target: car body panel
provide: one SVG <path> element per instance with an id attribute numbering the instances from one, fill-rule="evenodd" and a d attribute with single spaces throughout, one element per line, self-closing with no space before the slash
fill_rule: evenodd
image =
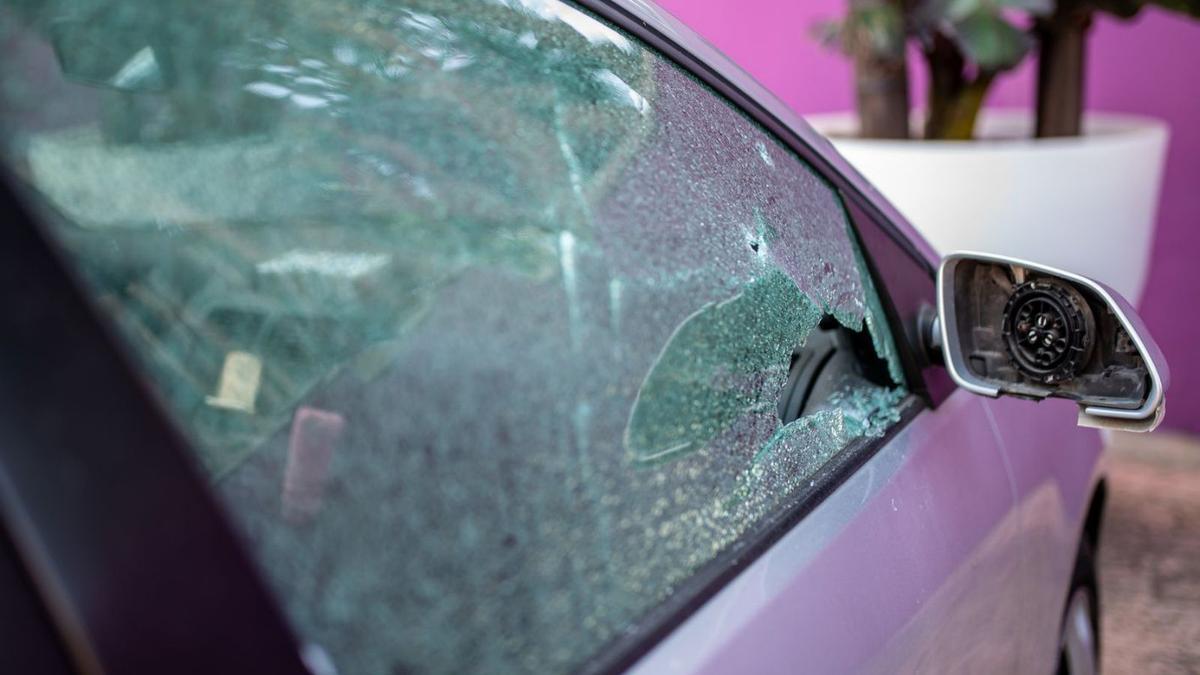
<path id="1" fill-rule="evenodd" d="M 1074 401 L 1058 399 L 1045 400 L 1038 403 L 1012 398 L 1001 398 L 988 403 L 1006 455 L 1010 461 L 1017 498 L 1017 517 L 1020 524 L 1020 535 L 1027 563 L 1020 594 L 1028 600 L 1021 622 L 1013 629 L 1021 631 L 1022 659 L 1019 672 L 1048 672 L 1057 657 L 1059 625 L 1074 567 L 1074 561 L 1091 503 L 1105 474 L 1101 431 L 1076 426 Z"/>
<path id="2" fill-rule="evenodd" d="M 848 481 L 635 668 L 633 672 L 792 672 L 798 662 L 811 672 L 1016 671 L 1018 648 L 1015 626 L 1023 617 L 1020 596 L 1010 591 L 1022 583 L 1023 568 L 1020 524 L 1006 462 L 992 424 L 987 401 L 959 391 L 936 410 L 924 411 Z"/>
<path id="3" fill-rule="evenodd" d="M 637 673 L 793 672 L 800 662 L 808 672 L 1050 672 L 1057 656 L 1058 626 L 1082 522 L 1099 472 L 1099 433 L 1075 428 L 1070 402 L 989 401 L 959 390 L 936 410 L 924 411 L 871 460 L 780 541 L 630 671 Z M 1040 434 L 1046 442 L 1029 444 L 1029 434 Z"/>

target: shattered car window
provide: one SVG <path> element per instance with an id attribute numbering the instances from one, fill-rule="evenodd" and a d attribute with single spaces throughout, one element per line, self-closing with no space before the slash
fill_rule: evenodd
<path id="1" fill-rule="evenodd" d="M 578 667 L 771 514 L 798 502 L 821 466 L 857 441 L 883 435 L 907 400 L 891 336 L 838 196 L 782 144 L 674 64 L 581 10 L 556 0 L 187 2 L 159 0 L 0 0 L 0 139 L 8 168 L 32 193 L 103 311 L 114 319 L 153 387 L 183 430 L 298 631 L 343 673 L 562 671 Z"/>

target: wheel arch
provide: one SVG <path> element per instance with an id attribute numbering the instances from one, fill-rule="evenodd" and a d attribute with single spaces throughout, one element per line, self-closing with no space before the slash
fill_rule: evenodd
<path id="1" fill-rule="evenodd" d="M 1098 552 L 1101 530 L 1106 509 L 1108 496 L 1108 481 L 1107 477 L 1100 477 L 1092 491 L 1084 521 L 1083 535 L 1087 540 L 1094 552 Z"/>

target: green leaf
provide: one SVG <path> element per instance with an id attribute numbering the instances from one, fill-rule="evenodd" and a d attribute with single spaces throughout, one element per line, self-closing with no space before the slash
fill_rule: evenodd
<path id="1" fill-rule="evenodd" d="M 815 22 L 810 29 L 810 34 L 824 46 L 837 48 L 850 56 L 860 49 L 883 58 L 892 58 L 903 53 L 906 39 L 904 19 L 898 8 L 890 4 L 879 4 L 853 8 L 843 20 L 828 20 Z"/>
<path id="2" fill-rule="evenodd" d="M 843 47 L 849 54 L 863 49 L 882 58 L 893 58 L 903 54 L 906 40 L 904 16 L 896 5 L 889 2 L 880 2 L 853 7 L 839 27 L 839 31 Z"/>
<path id="3" fill-rule="evenodd" d="M 994 71 L 1008 70 L 1016 66 L 1032 48 L 1034 42 L 1025 32 L 1012 25 L 999 14 L 984 10 L 977 12 L 954 25 L 954 33 L 950 36 L 968 58 L 983 70 Z"/>
<path id="4" fill-rule="evenodd" d="M 1050 15 L 1055 9 L 1055 0 L 994 0 L 994 6 L 998 9 L 1003 9 L 1020 10 L 1035 15 Z"/>
<path id="5" fill-rule="evenodd" d="M 934 27 L 947 21 L 954 24 L 964 21 L 977 14 L 984 13 L 999 16 L 1002 11 L 1011 10 L 1023 12 L 1033 15 L 1048 15 L 1055 10 L 1055 0 L 921 0 L 910 13 L 917 28 L 927 28 Z"/>
<path id="6" fill-rule="evenodd" d="M 813 23 L 809 28 L 809 35 L 823 46 L 830 48 L 843 49 L 844 33 L 843 22 L 838 20 L 820 20 Z"/>
<path id="7" fill-rule="evenodd" d="M 941 0 L 930 3 L 933 8 L 941 5 L 940 17 L 955 23 L 962 21 L 973 15 L 986 10 L 987 4 L 986 0 Z"/>

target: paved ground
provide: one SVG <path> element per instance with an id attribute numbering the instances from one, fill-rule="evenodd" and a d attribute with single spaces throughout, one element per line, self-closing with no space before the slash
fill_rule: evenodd
<path id="1" fill-rule="evenodd" d="M 1111 674 L 1200 673 L 1200 440 L 1160 433 L 1147 435 L 1121 434 L 1112 438 L 1110 491 L 1107 516 L 1101 542 L 1100 569 L 1104 618 L 1102 640 L 1104 672 Z"/>

